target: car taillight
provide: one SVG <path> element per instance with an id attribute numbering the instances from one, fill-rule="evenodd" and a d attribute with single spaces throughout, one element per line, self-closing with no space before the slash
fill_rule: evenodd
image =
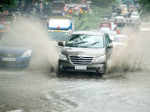
<path id="1" fill-rule="evenodd" d="M 120 30 L 116 30 L 117 34 L 120 34 Z"/>

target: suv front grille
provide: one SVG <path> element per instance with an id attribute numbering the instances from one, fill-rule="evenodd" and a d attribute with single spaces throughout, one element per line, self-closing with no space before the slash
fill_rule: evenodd
<path id="1" fill-rule="evenodd" d="M 93 57 L 89 57 L 79 56 L 70 56 L 70 60 L 73 64 L 86 65 L 91 63 L 93 59 Z"/>

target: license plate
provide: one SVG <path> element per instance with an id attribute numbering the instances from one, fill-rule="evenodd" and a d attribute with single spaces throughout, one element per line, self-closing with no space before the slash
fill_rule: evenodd
<path id="1" fill-rule="evenodd" d="M 16 61 L 16 58 L 2 58 L 2 61 Z"/>
<path id="2" fill-rule="evenodd" d="M 87 66 L 75 66 L 75 70 L 87 70 Z"/>

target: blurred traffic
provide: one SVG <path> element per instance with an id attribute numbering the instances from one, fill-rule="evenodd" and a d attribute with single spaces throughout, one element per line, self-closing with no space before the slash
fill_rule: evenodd
<path id="1" fill-rule="evenodd" d="M 150 55 L 149 51 L 150 43 L 149 45 L 150 37 L 149 39 L 150 25 L 149 18 L 145 18 L 144 9 L 139 0 L 15 0 L 15 7 L 0 4 L 0 112 L 85 112 L 97 112 L 101 111 L 106 112 L 149 112 L 149 98 L 150 78 L 149 74 L 150 68 L 150 63 L 149 59 Z M 10 4 L 14 0 L 9 0 Z M 6 0 L 0 0 L 2 1 L 6 2 Z"/>
<path id="2" fill-rule="evenodd" d="M 62 42 L 62 44 L 58 44 L 60 49 L 60 58 L 58 62 L 58 70 L 64 71 L 66 70 L 62 68 L 68 68 L 71 66 L 65 66 L 65 64 L 62 65 L 60 62 L 63 49 L 67 49 L 77 48 L 73 54 L 62 54 L 69 59 L 67 63 L 71 65 L 72 69 L 75 71 L 87 71 L 92 64 L 92 60 L 96 57 L 91 55 L 85 51 L 89 51 L 94 52 L 94 48 L 89 46 L 92 45 L 93 47 L 95 44 L 97 49 L 98 47 L 101 53 L 102 48 L 104 48 L 104 55 L 100 54 L 98 58 L 101 58 L 101 55 L 106 57 L 106 61 L 100 61 L 96 67 L 95 72 L 98 72 L 102 70 L 102 73 L 105 73 L 107 64 L 108 57 L 111 57 L 111 52 L 107 54 L 108 51 L 113 51 L 113 48 L 127 46 L 127 40 L 129 40 L 129 35 L 124 34 L 123 31 L 125 28 L 129 27 L 132 29 L 139 30 L 141 23 L 141 18 L 142 10 L 138 2 L 132 3 L 122 1 L 116 5 L 112 5 L 112 9 L 110 14 L 105 14 L 105 16 L 98 19 L 101 19 L 100 23 L 97 23 L 97 29 L 82 30 L 82 31 L 76 28 L 76 24 L 79 22 L 74 18 L 82 19 L 82 16 L 89 15 L 93 13 L 92 5 L 92 1 L 83 0 L 79 2 L 75 2 L 62 0 L 61 1 L 57 0 L 53 0 L 52 2 L 34 1 L 30 5 L 26 6 L 23 2 L 19 2 L 18 8 L 14 11 L 7 10 L 3 10 L 0 15 L 1 16 L 0 21 L 0 31 L 1 41 L 2 43 L 4 33 L 9 33 L 12 27 L 15 23 L 19 17 L 24 17 L 30 19 L 38 18 L 41 23 L 47 31 L 48 36 L 50 40 L 60 43 Z M 1 57 L 2 62 L 4 58 L 10 58 L 5 61 L 9 64 L 13 63 L 17 64 L 17 57 L 9 57 L 14 54 L 12 53 L 19 52 L 8 47 L 7 49 L 2 49 L 8 53 L 3 52 L 9 56 Z M 103 47 L 93 42 L 100 41 L 96 39 L 98 35 L 94 35 L 99 33 L 103 36 L 98 38 L 104 38 Z M 83 37 L 78 36 L 74 37 L 74 32 L 78 32 L 76 31 L 88 32 L 84 34 L 75 34 L 78 35 L 83 35 Z M 84 59 L 84 62 L 82 62 L 84 57 L 92 57 L 91 58 L 91 61 Z M 76 57 L 73 63 L 71 57 Z M 27 51 L 23 50 L 25 54 L 29 52 L 27 49 Z M 89 36 L 91 36 L 94 38 L 90 38 L 90 42 L 88 39 Z M 79 67 L 82 70 L 75 70 Z M 29 58 L 25 63 L 29 63 Z M 72 43 L 74 46 L 68 46 Z M 86 53 L 78 53 L 83 51 Z M 101 67 L 101 65 L 102 64 L 105 66 Z M 85 37 L 88 40 L 84 40 Z M 64 44 L 69 42 L 70 44 Z M 84 51 L 83 48 L 87 48 Z M 88 34 L 92 31 L 93 33 Z M 31 56 L 31 51 L 29 57 Z M 82 46 L 82 42 L 84 46 Z M 80 44 L 78 44 L 81 43 L 81 47 Z"/>

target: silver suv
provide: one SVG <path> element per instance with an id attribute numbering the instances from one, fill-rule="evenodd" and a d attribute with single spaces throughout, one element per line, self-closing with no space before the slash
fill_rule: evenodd
<path id="1" fill-rule="evenodd" d="M 74 32 L 71 36 L 68 41 L 63 42 L 59 42 L 58 44 L 61 48 L 61 51 L 59 55 L 58 66 L 58 71 L 57 75 L 60 76 L 62 75 L 62 72 L 68 71 L 87 72 L 95 72 L 100 76 L 106 72 L 107 67 L 107 63 L 112 53 L 112 42 L 108 34 L 104 34 L 95 32 L 85 31 L 81 31 L 79 32 Z"/>

